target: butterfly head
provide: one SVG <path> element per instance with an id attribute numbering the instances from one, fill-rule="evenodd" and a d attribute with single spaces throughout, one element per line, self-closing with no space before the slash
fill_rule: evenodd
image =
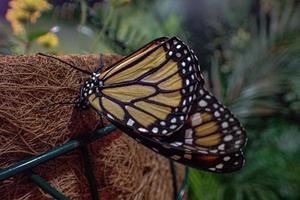
<path id="1" fill-rule="evenodd" d="M 85 109 L 89 104 L 88 97 L 93 94 L 94 94 L 97 96 L 99 96 L 99 88 L 104 85 L 103 84 L 99 79 L 100 73 L 96 73 L 94 72 L 89 79 L 85 81 L 83 85 L 81 86 L 79 98 L 76 101 L 75 107 Z"/>

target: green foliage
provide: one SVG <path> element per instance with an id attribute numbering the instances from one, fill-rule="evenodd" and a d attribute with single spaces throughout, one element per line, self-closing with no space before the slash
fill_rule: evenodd
<path id="1" fill-rule="evenodd" d="M 242 23 L 238 26 L 234 23 L 231 36 L 219 34 L 218 45 L 223 46 L 222 50 L 216 50 L 212 56 L 212 62 L 210 74 L 212 84 L 208 86 L 221 98 L 239 118 L 243 119 L 249 138 L 246 148 L 246 165 L 240 172 L 224 175 L 217 175 L 194 170 L 190 176 L 190 199 L 214 199 L 246 200 L 293 199 L 299 199 L 300 172 L 300 161 L 299 157 L 300 147 L 299 109 L 300 61 L 299 57 L 300 53 L 300 24 L 299 19 L 300 11 L 292 2 L 288 4 L 283 4 L 278 8 L 274 2 L 270 16 L 271 24 L 263 23 L 262 17 L 260 30 L 253 31 L 256 24 Z M 248 16 L 245 20 L 251 20 Z M 266 13 L 260 13 L 261 16 Z"/>
<path id="2" fill-rule="evenodd" d="M 240 172 L 223 175 L 219 175 L 193 170 L 190 175 L 190 199 L 229 199 L 233 200 L 246 199 L 254 199 L 258 200 L 271 199 L 299 199 L 300 195 L 297 191 L 300 182 L 300 178 L 299 174 L 300 170 L 299 148 L 300 142 L 299 127 L 283 121 L 280 119 L 267 120 L 267 127 L 262 129 L 258 132 L 249 132 L 249 140 L 252 141 L 248 146 L 246 154 L 247 161 L 244 168 Z M 272 125 L 277 124 L 276 127 Z"/>
<path id="3" fill-rule="evenodd" d="M 36 24 L 26 24 L 26 29 L 29 35 L 20 35 L 13 40 L 10 44 L 12 49 L 13 47 L 17 53 L 29 53 L 43 51 L 49 51 L 59 53 L 94 53 L 98 52 L 123 54 L 123 56 L 142 46 L 147 42 L 159 37 L 169 35 L 180 35 L 180 24 L 181 18 L 173 11 L 169 9 L 170 0 L 162 2 L 158 1 L 136 1 L 125 0 L 103 1 L 90 6 L 86 1 L 79 0 L 74 3 L 65 3 L 60 6 L 54 6 L 50 12 L 44 13 L 42 17 L 38 20 Z M 45 30 L 51 30 L 52 27 L 59 27 L 58 35 L 61 43 L 58 48 L 45 50 L 35 43 L 36 36 Z M 27 47 L 29 43 L 30 48 Z"/>
<path id="4" fill-rule="evenodd" d="M 149 2 L 145 1 L 135 1 L 125 4 L 120 4 L 120 1 L 114 1 L 111 3 L 103 3 L 87 10 L 89 16 L 89 19 L 85 25 L 91 26 L 92 34 L 90 35 L 93 40 L 90 51 L 96 51 L 104 46 L 110 51 L 121 54 L 127 54 L 145 44 L 145 41 L 150 41 L 158 37 L 165 35 L 178 35 L 179 31 L 180 19 L 175 13 L 165 8 L 169 5 L 166 0 L 164 4 L 156 1 Z"/>
<path id="5" fill-rule="evenodd" d="M 230 56 L 220 65 L 216 55 L 213 59 L 216 64 L 212 66 L 213 87 L 220 93 L 222 93 L 225 102 L 230 105 L 236 115 L 242 117 L 267 116 L 274 114 L 281 114 L 286 115 L 292 112 L 299 112 L 299 87 L 300 67 L 299 69 L 300 61 L 299 57 L 300 51 L 300 36 L 299 38 L 300 29 L 298 25 L 293 24 L 293 19 L 300 15 L 295 11 L 290 17 L 285 19 L 272 17 L 275 29 L 268 35 L 262 34 L 267 28 L 265 26 L 259 34 L 253 34 L 249 42 L 249 36 L 247 36 L 245 40 L 239 43 L 250 43 L 243 49 L 236 49 L 234 44 L 224 44 L 233 47 L 226 50 Z M 228 73 L 219 74 L 218 68 L 224 71 L 224 69 L 229 68 Z M 239 28 L 233 38 L 239 37 L 241 31 Z M 217 78 L 222 76 L 225 81 L 222 82 Z M 282 12 L 290 12 L 290 9 L 283 9 Z M 285 27 L 279 26 L 279 24 L 284 24 Z M 283 17 L 289 14 L 282 14 Z M 244 32 L 242 35 L 249 35 Z"/>

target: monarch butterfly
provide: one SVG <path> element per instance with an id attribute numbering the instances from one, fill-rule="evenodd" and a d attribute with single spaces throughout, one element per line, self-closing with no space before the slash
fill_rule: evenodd
<path id="1" fill-rule="evenodd" d="M 217 99 L 204 89 L 204 81 L 199 67 L 197 58 L 192 51 L 185 44 L 175 37 L 169 39 L 165 37 L 154 40 L 135 52 L 116 63 L 104 71 L 100 68 L 93 73 L 90 79 L 85 82 L 80 91 L 80 96 L 76 106 L 84 108 L 90 105 L 97 111 L 105 116 L 127 134 L 151 149 L 167 157 L 184 164 L 212 172 L 230 172 L 240 169 L 244 163 L 244 157 L 241 150 L 247 139 L 245 131 L 240 123 L 227 108 L 217 101 Z M 77 68 L 75 68 L 84 72 L 89 73 Z"/>
<path id="2" fill-rule="evenodd" d="M 160 38 L 153 41 L 134 53 L 113 65 L 111 68 L 99 75 L 100 79 L 105 81 L 106 77 L 110 78 L 115 75 L 114 81 L 124 81 L 124 77 L 128 79 L 130 77 L 120 74 L 120 72 L 133 69 L 137 70 L 143 70 L 142 75 L 130 74 L 134 78 L 142 76 L 138 80 L 139 85 L 135 89 L 145 84 L 144 80 L 150 80 L 159 86 L 163 80 L 171 84 L 169 88 L 177 89 L 176 83 L 172 79 L 176 73 L 182 77 L 181 81 L 189 81 L 193 84 L 187 84 L 180 88 L 182 95 L 186 96 L 181 102 L 173 105 L 174 110 L 170 112 L 171 115 L 167 121 L 161 121 L 153 127 L 148 127 L 148 129 L 139 128 L 135 131 L 131 129 L 132 123 L 136 123 L 127 118 L 126 124 L 119 120 L 115 120 L 110 115 L 112 111 L 107 109 L 116 109 L 117 105 L 108 105 L 106 109 L 98 100 L 100 95 L 93 95 L 88 100 L 91 105 L 99 112 L 103 112 L 110 118 L 112 122 L 122 129 L 126 133 L 155 151 L 178 162 L 191 166 L 214 172 L 230 172 L 241 168 L 244 163 L 244 157 L 241 149 L 245 144 L 247 138 L 244 130 L 240 123 L 227 108 L 218 102 L 216 98 L 207 92 L 204 88 L 204 80 L 201 74 L 197 58 L 192 51 L 182 42 L 176 38 Z M 142 106 L 133 108 L 140 108 L 142 112 L 136 113 L 135 120 L 148 121 L 147 117 L 154 117 L 158 118 L 162 109 L 166 110 L 166 106 L 172 108 L 171 103 L 177 97 L 168 95 L 163 100 L 154 98 L 150 99 L 143 96 L 140 100 L 143 101 Z M 148 64 L 156 65 L 160 68 L 152 67 L 157 70 L 149 71 L 144 67 Z M 153 97 L 164 94 L 165 91 L 158 87 Z M 81 91 L 88 92 L 90 88 L 83 88 Z M 82 96 L 81 102 L 85 101 L 85 95 Z M 128 82 L 120 86 L 123 87 L 127 86 Z M 87 86 L 91 85 L 91 82 L 86 82 Z M 157 49 L 162 49 L 156 55 Z M 130 92 L 130 87 L 129 89 L 123 93 Z M 122 105 L 124 102 L 116 102 Z M 171 61 L 172 65 L 166 64 Z M 98 80 L 97 75 L 93 78 Z M 179 125 L 184 122 L 183 126 Z"/>
<path id="3" fill-rule="evenodd" d="M 113 123 L 125 125 L 134 131 L 141 134 L 166 135 L 170 135 L 177 130 L 182 127 L 187 118 L 191 108 L 193 100 L 196 98 L 195 91 L 199 83 L 197 73 L 193 52 L 181 41 L 175 37 L 171 38 L 162 37 L 151 42 L 140 49 L 111 66 L 108 70 L 103 71 L 99 70 L 93 73 L 90 79 L 85 82 L 81 89 L 80 95 L 78 103 L 78 107 L 85 107 L 90 104 L 98 113 L 105 116 Z"/>

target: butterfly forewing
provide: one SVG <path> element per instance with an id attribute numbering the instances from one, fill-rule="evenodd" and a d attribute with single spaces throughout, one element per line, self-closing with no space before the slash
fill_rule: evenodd
<path id="1" fill-rule="evenodd" d="M 131 65 L 135 65 L 136 62 L 138 62 L 138 60 L 142 58 L 147 57 L 147 53 L 151 52 L 154 48 L 156 48 L 169 39 L 165 37 L 161 37 L 163 38 L 159 38 L 153 41 L 141 48 L 134 52 L 130 55 L 113 64 L 113 65 L 108 67 L 108 70 L 104 71 L 101 75 L 102 79 L 104 79 L 104 80 L 119 73 L 123 70 L 125 70 Z M 127 80 L 125 76 L 125 81 L 128 81 L 128 78 Z M 120 74 L 116 76 L 119 77 Z"/>
<path id="2" fill-rule="evenodd" d="M 169 135 L 183 126 L 184 123 L 188 116 L 192 103 L 196 98 L 195 90 L 198 84 L 195 61 L 193 54 L 185 44 L 176 38 L 166 39 L 168 38 L 160 38 L 148 44 L 136 52 L 115 64 L 106 71 L 99 75 L 99 79 L 103 85 L 99 95 L 90 96 L 89 100 L 91 104 L 95 109 L 109 118 L 112 122 L 116 121 L 121 124 L 133 128 L 134 132 L 145 133 L 159 135 Z"/>

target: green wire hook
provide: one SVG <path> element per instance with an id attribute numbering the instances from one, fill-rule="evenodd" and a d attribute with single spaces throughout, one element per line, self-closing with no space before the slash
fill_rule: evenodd
<path id="1" fill-rule="evenodd" d="M 79 139 L 73 139 L 66 143 L 57 147 L 46 152 L 28 159 L 23 160 L 7 168 L 0 170 L 0 182 L 22 172 L 28 172 L 29 178 L 35 183 L 43 190 L 48 193 L 56 199 L 63 200 L 70 200 L 64 194 L 57 190 L 53 187 L 44 179 L 33 171 L 31 169 L 54 158 L 77 148 L 81 147 L 82 156 L 84 161 L 85 175 L 88 181 L 92 197 L 93 200 L 99 200 L 99 196 L 95 176 L 94 176 L 88 151 L 87 144 L 105 136 L 118 128 L 111 124 L 103 128 L 97 130 L 91 134 L 87 134 L 86 136 Z M 172 160 L 170 164 L 171 166 L 172 178 L 173 182 L 174 196 L 177 200 L 182 200 L 184 194 L 187 186 L 187 169 L 186 172 L 184 182 L 177 194 L 177 182 L 175 166 Z"/>

